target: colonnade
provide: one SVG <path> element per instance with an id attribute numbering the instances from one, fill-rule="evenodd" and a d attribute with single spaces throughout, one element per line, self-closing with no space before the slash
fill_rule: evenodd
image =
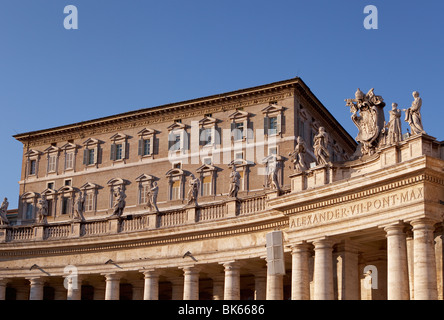
<path id="1" fill-rule="evenodd" d="M 378 229 L 384 232 L 386 239 L 385 263 L 378 265 L 380 290 L 384 292 L 380 296 L 392 300 L 432 300 L 438 298 L 438 287 L 443 278 L 441 255 L 436 260 L 435 251 L 435 221 L 427 219 L 418 219 L 407 224 L 400 222 L 382 226 Z M 364 274 L 359 245 L 350 241 L 329 237 L 324 237 L 311 241 L 303 241 L 290 245 L 291 259 L 287 266 L 287 271 L 291 276 L 291 300 L 331 300 L 335 299 L 358 300 L 362 298 Z M 241 271 L 249 260 L 233 260 L 216 264 L 221 272 L 209 275 L 212 280 L 213 300 L 238 300 L 241 296 Z M 171 299 L 176 300 L 199 300 L 199 282 L 201 273 L 208 266 L 204 264 L 195 264 L 179 268 L 182 275 L 168 280 L 171 284 Z M 269 275 L 266 268 L 254 270 L 254 298 L 258 300 L 279 300 L 284 298 L 284 286 L 283 275 Z M 159 299 L 159 278 L 163 271 L 158 268 L 138 270 L 144 275 L 140 285 L 140 293 L 133 295 L 133 299 L 155 300 Z M 110 272 L 100 274 L 105 278 L 103 291 L 105 300 L 118 300 L 122 272 Z M 89 275 L 79 275 L 75 278 L 65 277 L 66 300 L 81 300 L 80 283 Z M 33 277 L 29 279 L 29 300 L 43 300 L 43 290 L 46 277 Z M 4 300 L 6 289 L 9 279 L 0 279 L 0 300 Z M 442 287 L 440 296 L 442 300 Z"/>

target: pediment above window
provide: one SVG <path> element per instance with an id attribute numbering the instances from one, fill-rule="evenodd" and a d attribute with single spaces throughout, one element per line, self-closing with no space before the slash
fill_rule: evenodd
<path id="1" fill-rule="evenodd" d="M 73 143 L 68 143 L 64 145 L 59 149 L 66 151 L 67 150 L 69 150 L 79 148 L 79 146 Z"/>
<path id="2" fill-rule="evenodd" d="M 80 187 L 81 190 L 85 190 L 98 189 L 99 187 L 99 185 L 89 182 L 85 184 Z"/>
<path id="3" fill-rule="evenodd" d="M 88 139 L 84 142 L 83 143 L 84 146 L 88 146 L 100 144 L 102 142 L 99 140 L 94 138 L 90 138 Z"/>
<path id="4" fill-rule="evenodd" d="M 237 111 L 230 115 L 229 118 L 230 119 L 232 120 L 241 119 L 247 118 L 251 116 L 251 114 L 245 111 L 241 110 L 237 110 Z"/>
<path id="5" fill-rule="evenodd" d="M 205 164 L 203 165 L 196 170 L 197 173 L 199 173 L 207 171 L 214 171 L 218 170 L 218 168 L 212 165 L 208 164 Z"/>
<path id="6" fill-rule="evenodd" d="M 33 149 L 32 149 L 27 152 L 25 154 L 26 157 L 40 156 L 42 153 L 43 152 Z"/>
<path id="7" fill-rule="evenodd" d="M 125 185 L 129 184 L 131 183 L 127 180 L 119 178 L 114 178 L 110 180 L 107 183 L 108 186 L 110 186 Z"/>
<path id="8" fill-rule="evenodd" d="M 153 135 L 157 133 L 157 131 L 153 129 L 145 128 L 144 129 L 140 131 L 137 133 L 140 137 Z"/>
<path id="9" fill-rule="evenodd" d="M 186 125 L 179 122 L 175 122 L 169 126 L 167 127 L 168 131 L 179 130 L 177 129 L 184 130 L 188 127 Z"/>
<path id="10" fill-rule="evenodd" d="M 232 160 L 229 165 L 229 168 L 231 168 L 234 166 L 232 165 L 243 167 L 247 166 L 251 166 L 254 165 L 254 162 L 243 159 L 234 159 L 236 160 Z"/>
<path id="11" fill-rule="evenodd" d="M 183 175 L 185 175 L 185 173 L 182 169 L 174 168 L 172 169 L 170 169 L 166 174 L 167 177 Z"/>
<path id="12" fill-rule="evenodd" d="M 199 121 L 199 126 L 202 127 L 207 126 L 211 126 L 215 125 L 218 121 L 217 119 L 207 116 L 204 117 L 204 118 Z"/>
<path id="13" fill-rule="evenodd" d="M 113 141 L 125 140 L 129 138 L 129 136 L 125 134 L 119 133 L 117 133 L 110 137 L 110 140 Z"/>
<path id="14" fill-rule="evenodd" d="M 48 148 L 44 150 L 44 153 L 55 153 L 60 151 L 61 149 L 59 147 L 53 146 L 52 146 L 48 147 Z"/>
<path id="15" fill-rule="evenodd" d="M 283 111 L 284 109 L 284 107 L 276 105 L 277 104 L 270 104 L 270 105 L 263 109 L 262 108 L 262 113 L 266 115 L 274 113 L 279 113 Z"/>
<path id="16" fill-rule="evenodd" d="M 135 179 L 137 182 L 148 181 L 152 181 L 157 180 L 157 178 L 151 175 L 145 174 L 143 174 L 141 175 Z"/>

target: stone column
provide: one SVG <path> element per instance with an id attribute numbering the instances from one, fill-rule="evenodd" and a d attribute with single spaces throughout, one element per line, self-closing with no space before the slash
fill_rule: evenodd
<path id="1" fill-rule="evenodd" d="M 105 274 L 106 282 L 105 296 L 105 300 L 119 300 L 120 298 L 120 275 L 119 275 L 115 273 L 110 273 L 112 274 Z"/>
<path id="2" fill-rule="evenodd" d="M 240 300 L 240 267 L 238 262 L 232 261 L 231 262 L 223 263 L 225 273 L 224 288 L 224 300 Z"/>
<path id="3" fill-rule="evenodd" d="M 260 272 L 255 272 L 255 291 L 254 289 L 255 300 L 265 300 L 266 298 L 267 284 L 267 276 L 266 271 L 258 271 Z"/>
<path id="4" fill-rule="evenodd" d="M 267 285 L 266 296 L 266 300 L 283 300 L 283 275 L 268 275 L 267 273 Z"/>
<path id="5" fill-rule="evenodd" d="M 9 280 L 4 279 L 0 279 L 0 300 L 5 300 L 6 298 L 6 288 L 8 281 Z"/>
<path id="6" fill-rule="evenodd" d="M 43 292 L 44 280 L 41 278 L 39 277 L 29 278 L 30 284 L 30 289 L 29 300 L 43 300 Z"/>
<path id="7" fill-rule="evenodd" d="M 224 277 L 223 275 L 215 275 L 217 276 L 212 276 L 213 284 L 213 300 L 223 300 L 224 298 L 224 288 L 225 284 Z"/>
<path id="8" fill-rule="evenodd" d="M 396 223 L 398 224 L 391 225 L 384 228 L 386 232 L 387 242 L 387 259 L 388 257 L 387 266 L 387 295 L 388 300 L 408 300 L 410 295 L 409 292 L 408 266 L 407 257 L 406 234 L 404 230 L 406 226 L 402 223 Z"/>
<path id="9" fill-rule="evenodd" d="M 177 300 L 175 301 L 182 300 L 183 300 L 184 292 L 184 281 L 183 277 L 179 277 L 171 280 L 170 281 L 172 284 L 172 300 Z"/>
<path id="10" fill-rule="evenodd" d="M 317 240 L 313 242 L 314 246 L 315 253 L 314 270 L 314 300 L 333 300 L 334 296 L 333 287 L 333 264 L 332 257 L 333 243 L 330 239 L 322 238 L 324 239 Z"/>
<path id="11" fill-rule="evenodd" d="M 409 284 L 410 300 L 414 300 L 414 247 L 413 232 L 409 229 L 406 233 L 407 256 L 408 268 Z"/>
<path id="12" fill-rule="evenodd" d="M 76 276 L 66 276 L 65 279 L 64 284 L 67 290 L 67 300 L 81 300 L 81 280 L 78 275 L 74 275 Z"/>
<path id="13" fill-rule="evenodd" d="M 309 268 L 310 246 L 306 243 L 301 243 L 303 244 L 298 244 L 292 247 L 292 275 L 291 296 L 292 300 L 310 300 L 310 287 Z"/>
<path id="14" fill-rule="evenodd" d="M 183 268 L 184 274 L 184 287 L 183 300 L 199 300 L 199 274 L 200 270 L 198 267 L 192 266 L 188 266 L 190 267 L 185 267 Z"/>
<path id="15" fill-rule="evenodd" d="M 148 270 L 143 272 L 144 276 L 145 283 L 144 286 L 144 300 L 158 300 L 159 287 L 158 278 L 159 280 L 159 275 L 157 271 L 153 269 L 154 270 Z"/>
<path id="16" fill-rule="evenodd" d="M 435 221 L 424 218 L 412 221 L 414 242 L 414 290 L 415 300 L 437 300 L 437 287 L 436 266 L 434 242 L 434 238 L 433 234 Z"/>
<path id="17" fill-rule="evenodd" d="M 440 223 L 438 227 L 436 228 L 435 233 L 435 254 L 436 262 L 437 278 L 437 282 L 438 300 L 443 300 L 444 296 L 444 239 L 444 224 Z"/>
<path id="18" fill-rule="evenodd" d="M 336 261 L 337 291 L 337 296 L 338 300 L 359 300 L 360 298 L 359 269 L 358 260 L 358 247 L 348 240 L 346 240 L 337 245 Z"/>

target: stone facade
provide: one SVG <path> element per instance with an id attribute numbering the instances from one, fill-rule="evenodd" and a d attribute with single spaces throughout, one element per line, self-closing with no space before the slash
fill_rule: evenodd
<path id="1" fill-rule="evenodd" d="M 443 299 L 442 226 L 444 210 L 444 144 L 423 133 L 407 137 L 395 143 L 371 145 L 372 151 L 356 158 L 357 144 L 331 115 L 299 77 L 262 86 L 108 117 L 60 127 L 16 135 L 24 146 L 19 205 L 16 221 L 0 227 L 0 299 L 132 299 L 137 300 L 174 299 L 297 299 Z M 329 160 L 319 163 L 313 146 L 318 132 L 326 132 L 323 149 Z M 274 230 L 282 232 L 283 243 L 271 248 L 265 236 Z M 119 189 L 124 198 L 123 215 L 113 214 Z M 295 151 L 304 153 L 305 166 L 295 166 L 290 157 Z M 230 192 L 234 175 L 238 177 L 238 193 Z M 48 210 L 44 220 L 39 220 L 45 198 Z M 306 147 L 297 149 L 297 137 L 301 137 Z M 285 272 L 274 272 L 279 263 Z M 85 199 L 79 207 L 80 190 Z M 193 185 L 197 191 L 188 192 Z"/>

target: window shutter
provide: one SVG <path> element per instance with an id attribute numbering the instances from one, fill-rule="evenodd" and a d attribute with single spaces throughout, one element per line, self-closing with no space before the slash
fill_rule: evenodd
<path id="1" fill-rule="evenodd" d="M 232 122 L 231 125 L 231 139 L 235 139 L 236 138 L 235 135 L 234 131 L 235 129 L 235 122 Z"/>
<path id="2" fill-rule="evenodd" d="M 114 142 L 112 145 L 111 143 L 110 159 L 110 160 L 114 160 L 112 161 L 116 160 L 116 145 Z"/>
<path id="3" fill-rule="evenodd" d="M 98 164 L 99 149 L 97 145 L 94 149 L 94 164 Z"/>
<path id="4" fill-rule="evenodd" d="M 139 139 L 138 144 L 138 154 L 139 156 L 143 156 L 144 140 L 145 139 Z"/>
<path id="5" fill-rule="evenodd" d="M 83 165 L 87 165 L 88 163 L 89 153 L 89 149 L 84 149 L 83 160 Z"/>
<path id="6" fill-rule="evenodd" d="M 245 138 L 245 135 L 248 140 L 252 140 L 254 139 L 253 122 L 249 120 L 246 120 L 247 124 L 246 129 L 244 129 L 244 136 Z M 246 130 L 246 134 L 245 132 Z"/>
<path id="7" fill-rule="evenodd" d="M 168 151 L 174 151 L 173 146 L 174 148 L 175 140 L 175 136 L 176 136 L 173 132 L 169 133 L 168 138 Z"/>
<path id="8" fill-rule="evenodd" d="M 277 117 L 277 133 L 279 134 L 283 134 L 285 131 L 285 118 L 283 114 L 281 112 Z"/>
<path id="9" fill-rule="evenodd" d="M 127 144 L 126 140 L 122 142 L 122 159 L 127 159 Z"/>
<path id="10" fill-rule="evenodd" d="M 267 116 L 265 117 L 264 118 L 264 135 L 268 135 L 269 133 L 269 117 Z"/>
<path id="11" fill-rule="evenodd" d="M 216 127 L 214 130 L 214 141 L 215 145 L 220 145 L 221 143 L 221 129 L 220 127 Z"/>
<path id="12" fill-rule="evenodd" d="M 205 129 L 204 128 L 200 128 L 199 131 L 199 144 L 200 146 L 204 146 L 206 144 L 207 138 L 207 133 Z"/>

